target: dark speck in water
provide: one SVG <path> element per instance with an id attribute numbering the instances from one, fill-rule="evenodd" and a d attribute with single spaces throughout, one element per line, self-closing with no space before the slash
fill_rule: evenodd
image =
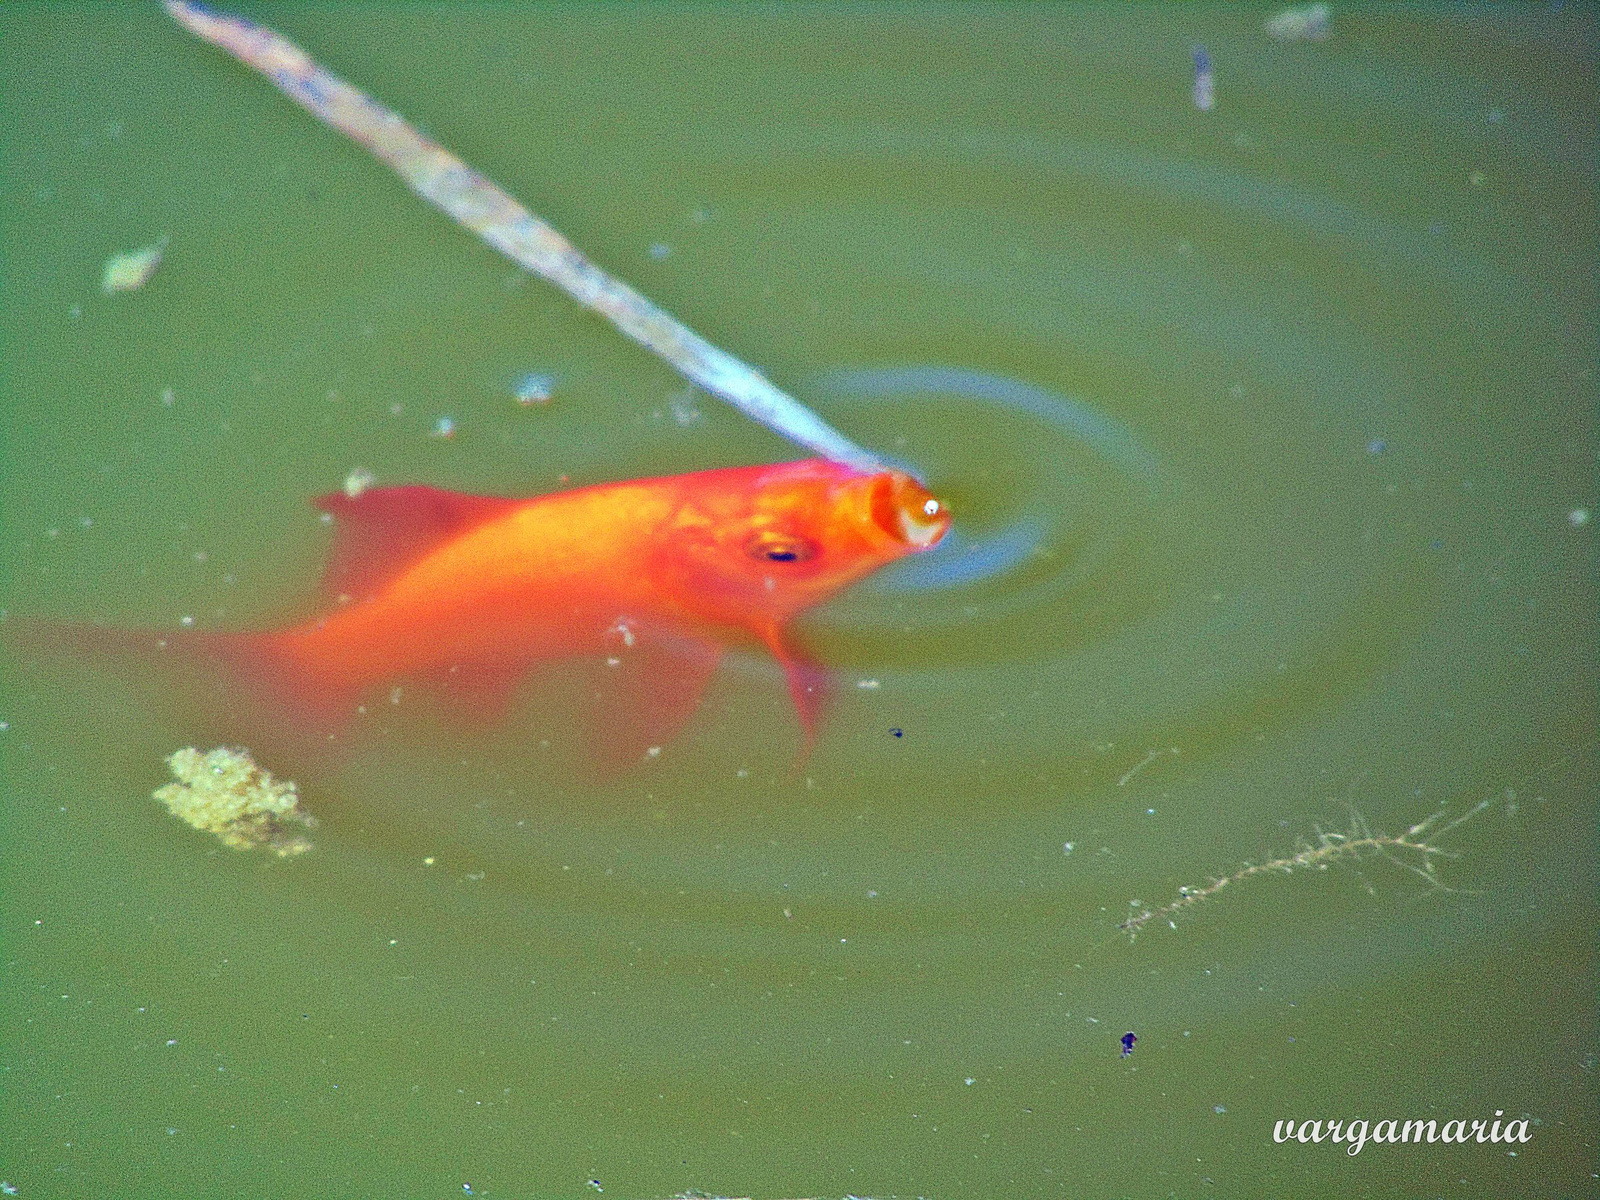
<path id="1" fill-rule="evenodd" d="M 891 734 L 896 738 L 901 738 L 904 736 L 903 729 L 896 727 L 890 730 Z"/>

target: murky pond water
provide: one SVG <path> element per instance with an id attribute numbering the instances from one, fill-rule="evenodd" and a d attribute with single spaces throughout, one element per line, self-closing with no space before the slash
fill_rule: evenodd
<path id="1" fill-rule="evenodd" d="M 505 728 L 461 734 L 422 705 L 377 717 L 360 754 L 294 773 L 319 827 L 302 858 L 235 853 L 169 819 L 149 797 L 173 748 L 234 738 L 226 712 L 182 716 L 169 683 L 14 646 L 3 657 L 0 1175 L 22 1195 L 758 1196 L 1582 1195 L 1594 1188 L 1596 693 L 1596 26 L 1592 10 L 1338 9 L 1328 41 L 1276 43 L 1259 11 L 833 8 L 251 9 L 553 220 L 591 255 L 876 450 L 917 467 L 959 514 L 950 544 L 884 572 L 806 619 L 805 638 L 838 678 L 817 750 L 797 772 L 798 731 L 771 661 L 735 655 L 684 735 L 639 769 L 597 782 L 580 768 L 560 697 L 532 686 Z M 502 494 L 799 456 L 420 204 L 382 167 L 151 7 L 0 12 L 4 290 L 0 591 L 8 622 L 37 616 L 140 628 L 268 628 L 309 612 L 328 533 L 306 502 L 361 465 L 380 479 Z M 1526 1144 L 1278 1144 L 1278 1120 L 1494 1119 L 1529 1121 Z M 1413 850 L 1250 875 L 1167 917 L 1181 891 L 1319 844 L 1319 831 L 1436 829 L 1492 801 L 1439 839 L 1432 884 Z M 100 294 L 105 259 L 167 238 L 165 261 L 141 291 Z M 1193 105 L 1193 45 L 1209 49 L 1216 106 Z M 529 371 L 554 377 L 549 405 L 519 405 L 513 390 Z"/>

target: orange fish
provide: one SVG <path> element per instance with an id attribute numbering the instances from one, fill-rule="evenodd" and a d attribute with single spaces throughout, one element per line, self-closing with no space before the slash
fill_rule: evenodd
<path id="1" fill-rule="evenodd" d="M 272 633 L 210 636 L 202 644 L 269 681 L 279 697 L 303 713 L 335 720 L 354 712 L 359 697 L 401 682 L 437 682 L 487 715 L 499 709 L 528 670 L 545 661 L 585 656 L 609 663 L 616 673 L 611 712 L 602 712 L 601 751 L 626 759 L 665 739 L 691 714 L 724 646 L 763 643 L 781 663 L 809 745 L 820 699 L 820 674 L 786 639 L 793 617 L 889 562 L 937 544 L 950 525 L 946 508 L 910 476 L 894 470 L 868 473 L 821 459 L 604 484 L 525 499 L 474 496 L 415 485 L 325 496 L 315 502 L 340 525 L 324 582 L 335 607 L 309 621 Z"/>

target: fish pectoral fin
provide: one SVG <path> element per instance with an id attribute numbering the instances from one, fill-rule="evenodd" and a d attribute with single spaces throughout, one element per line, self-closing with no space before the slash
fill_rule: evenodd
<path id="1" fill-rule="evenodd" d="M 323 588 L 329 599 L 362 600 L 441 543 L 517 507 L 519 501 L 497 497 L 479 496 L 423 486 L 403 486 L 368 490 L 352 496 L 339 491 L 316 498 L 315 507 L 336 519 L 335 538 L 323 579 Z"/>
<path id="2" fill-rule="evenodd" d="M 606 768 L 625 768 L 651 757 L 678 734 L 697 708 L 721 657 L 721 647 L 703 641 L 638 635 L 633 646 L 615 648 L 599 660 L 585 680 L 582 715 L 591 732 L 587 743 L 597 764 Z"/>
<path id="3" fill-rule="evenodd" d="M 784 670 L 789 692 L 796 709 L 803 736 L 802 762 L 808 756 L 815 743 L 817 729 L 827 696 L 828 676 L 827 671 L 794 646 L 782 628 L 773 626 L 761 631 L 762 639 Z"/>

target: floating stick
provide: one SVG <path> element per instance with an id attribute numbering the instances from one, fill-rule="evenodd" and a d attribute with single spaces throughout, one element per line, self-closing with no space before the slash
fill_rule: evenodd
<path id="1" fill-rule="evenodd" d="M 881 470 L 884 462 L 844 436 L 746 364 L 705 340 L 638 292 L 595 265 L 554 228 L 530 212 L 506 192 L 362 92 L 322 69 L 292 42 L 273 31 L 240 18 L 212 12 L 186 0 L 164 0 L 168 13 L 198 36 L 222 48 L 263 75 L 320 120 L 341 131 L 390 165 L 414 191 L 523 267 L 550 281 L 698 384 L 780 434 L 828 458 L 862 470 Z"/>

